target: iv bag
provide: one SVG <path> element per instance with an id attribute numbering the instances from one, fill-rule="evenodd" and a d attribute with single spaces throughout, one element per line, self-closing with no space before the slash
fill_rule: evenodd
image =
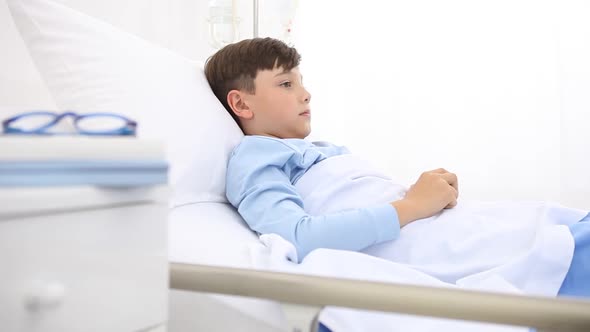
<path id="1" fill-rule="evenodd" d="M 235 16 L 233 0 L 211 0 L 209 3 L 209 41 L 212 46 L 217 49 L 234 42 L 238 40 L 239 36 L 239 18 Z"/>
<path id="2" fill-rule="evenodd" d="M 293 27 L 293 22 L 298 4 L 298 0 L 273 0 L 271 3 L 274 8 L 271 8 L 278 14 L 277 17 L 282 29 L 282 35 L 281 39 L 285 42 L 290 42 L 292 29 Z"/>

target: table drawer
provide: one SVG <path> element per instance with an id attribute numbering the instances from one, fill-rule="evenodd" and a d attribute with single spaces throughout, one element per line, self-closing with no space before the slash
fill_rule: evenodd
<path id="1" fill-rule="evenodd" d="M 166 204 L 140 204 L 123 207 L 40 216 L 0 221 L 0 319 L 3 331 L 135 331 L 162 324 L 167 318 L 168 266 L 166 245 L 167 209 Z"/>

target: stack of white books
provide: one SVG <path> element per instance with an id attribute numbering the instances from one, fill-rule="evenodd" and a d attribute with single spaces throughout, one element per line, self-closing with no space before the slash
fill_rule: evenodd
<path id="1" fill-rule="evenodd" d="M 131 137 L 57 136 L 0 136 L 0 186 L 52 186 L 75 185 L 94 185 L 128 187 L 133 186 L 166 183 L 168 166 L 165 157 L 164 145 L 160 142 L 139 139 Z"/>
<path id="2" fill-rule="evenodd" d="M 167 178 L 168 164 L 165 157 L 164 143 L 129 137 L 48 136 L 0 136 L 0 206 L 0 220 L 22 216 L 59 212 L 63 210 L 97 208 L 134 204 L 143 204 L 167 199 Z"/>

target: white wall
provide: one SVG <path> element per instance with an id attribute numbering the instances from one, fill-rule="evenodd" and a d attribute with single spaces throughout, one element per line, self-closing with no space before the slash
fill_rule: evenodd
<path id="1" fill-rule="evenodd" d="M 462 198 L 493 200 L 510 199 L 552 200 L 590 210 L 589 133 L 588 83 L 590 14 L 586 2 L 534 1 L 389 1 L 367 0 L 359 2 L 326 1 L 302 1 L 296 23 L 296 45 L 302 54 L 304 82 L 312 92 L 313 135 L 343 144 L 375 161 L 405 184 L 413 183 L 422 170 L 444 167 L 459 174 Z"/>
<path id="2" fill-rule="evenodd" d="M 313 137 L 349 146 L 353 151 L 369 158 L 404 183 L 411 184 L 422 171 L 443 166 L 459 174 L 462 197 L 472 199 L 537 199 L 559 201 L 567 205 L 590 209 L 589 147 L 590 143 L 590 30 L 590 5 L 585 1 L 539 1 L 505 0 L 490 2 L 456 0 L 378 1 L 300 0 L 294 42 L 303 57 L 302 68 L 306 84 L 312 93 Z M 67 5 L 197 60 L 205 60 L 213 51 L 207 41 L 207 0 L 104 0 L 58 0 Z M 53 107 L 53 103 L 36 72 L 13 25 L 4 0 L 0 1 L 0 119 L 21 110 Z M 239 0 L 242 37 L 251 34 L 251 1 Z M 261 1 L 262 35 L 277 35 L 270 26 L 273 22 L 269 13 L 271 0 Z"/>
<path id="3" fill-rule="evenodd" d="M 590 66 L 590 23 L 588 19 L 590 15 L 590 3 L 586 1 L 567 1 L 561 6 L 560 15 L 560 48 L 561 103 L 561 200 L 573 206 L 590 207 Z"/>

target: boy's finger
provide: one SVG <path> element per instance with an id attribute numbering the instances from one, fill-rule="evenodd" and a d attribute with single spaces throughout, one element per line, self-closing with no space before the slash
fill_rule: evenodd
<path id="1" fill-rule="evenodd" d="M 452 208 L 457 205 L 458 191 L 454 189 L 456 188 L 451 187 L 452 193 L 453 191 L 454 199 L 444 208 L 447 209 Z"/>
<path id="2" fill-rule="evenodd" d="M 457 176 L 453 173 L 443 173 L 445 174 L 440 174 L 440 175 L 447 183 L 455 188 L 455 190 L 458 190 L 458 181 Z"/>
<path id="3" fill-rule="evenodd" d="M 452 186 L 453 195 L 454 193 L 455 201 L 458 197 L 458 191 L 453 187 Z"/>
<path id="4" fill-rule="evenodd" d="M 449 209 L 455 207 L 457 204 L 457 200 L 456 200 L 452 202 L 447 205 L 444 209 Z"/>

